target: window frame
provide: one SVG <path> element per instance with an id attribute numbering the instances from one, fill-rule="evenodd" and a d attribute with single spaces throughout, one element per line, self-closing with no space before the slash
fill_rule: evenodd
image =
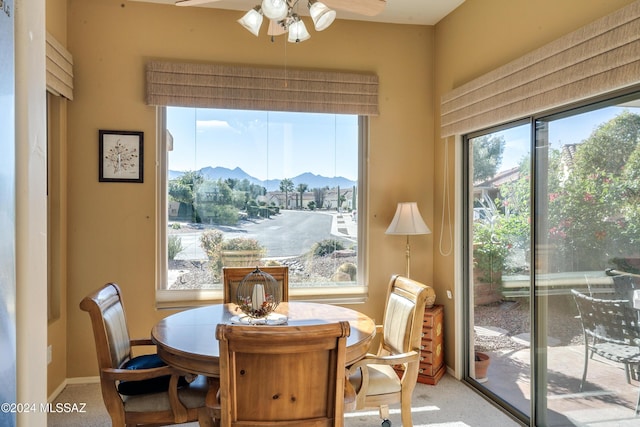
<path id="1" fill-rule="evenodd" d="M 167 290 L 162 288 L 167 281 L 168 266 L 167 243 L 168 205 L 168 161 L 167 142 L 169 135 L 167 128 L 167 106 L 156 106 L 157 139 L 156 166 L 156 217 L 157 223 L 155 283 L 156 301 L 157 308 L 175 308 L 190 307 L 222 302 L 223 298 L 222 289 Z M 288 299 L 340 304 L 361 303 L 367 300 L 368 294 L 367 244 L 366 243 L 367 215 L 363 213 L 367 204 L 369 126 L 368 116 L 358 115 L 358 196 L 357 205 L 358 217 L 357 285 L 343 286 L 290 287 Z"/>

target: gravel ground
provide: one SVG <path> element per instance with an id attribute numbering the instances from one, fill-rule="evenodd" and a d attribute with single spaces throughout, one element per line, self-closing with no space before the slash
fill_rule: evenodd
<path id="1" fill-rule="evenodd" d="M 474 307 L 475 319 L 475 325 L 493 329 L 498 328 L 507 332 L 502 335 L 488 335 L 476 333 L 475 339 L 476 349 L 480 351 L 515 350 L 528 347 L 511 338 L 521 334 L 530 333 L 530 311 L 527 298 L 521 302 L 515 301 L 505 301 L 482 306 Z M 553 338 L 556 345 L 576 345 L 584 343 L 581 325 L 574 302 L 569 296 L 553 296 L 549 298 L 548 311 L 548 331 L 547 336 Z"/>
<path id="2" fill-rule="evenodd" d="M 337 268 L 346 263 L 357 263 L 356 257 L 352 256 L 340 257 L 326 256 L 313 258 L 313 262 L 309 262 L 305 256 L 270 261 L 282 265 L 289 265 L 289 283 L 326 282 L 335 279 L 339 281 L 350 280 L 345 277 L 336 277 Z M 170 260 L 169 265 L 169 273 L 170 289 L 183 289 L 220 288 L 221 284 L 215 280 L 207 261 Z"/>

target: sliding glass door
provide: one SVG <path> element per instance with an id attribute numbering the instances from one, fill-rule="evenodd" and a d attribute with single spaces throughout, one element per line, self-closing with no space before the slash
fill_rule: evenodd
<path id="1" fill-rule="evenodd" d="M 469 272 L 468 300 L 469 314 L 469 380 L 498 400 L 528 415 L 530 406 L 528 385 L 531 377 L 529 360 L 530 356 L 531 316 L 528 289 L 531 269 L 530 204 L 531 126 L 527 121 L 488 132 L 470 136 L 467 140 L 469 164 L 468 214 Z"/>
<path id="2" fill-rule="evenodd" d="M 469 322 L 467 380 L 524 421 L 537 426 L 583 425 L 608 422 L 618 425 L 632 425 L 640 419 L 635 416 L 639 385 L 637 376 L 640 346 L 628 338 L 638 329 L 639 311 L 634 312 L 634 299 L 640 297 L 640 254 L 640 97 L 638 93 L 467 136 L 464 141 L 467 163 L 466 212 L 466 238 L 469 247 L 466 302 Z M 626 322 L 624 336 L 618 336 L 605 324 L 595 326 L 600 355 L 585 344 L 593 341 L 584 333 L 583 322 L 597 311 L 595 303 L 579 312 L 575 292 L 595 299 L 616 300 L 616 311 L 632 314 Z M 487 374 L 482 373 L 486 358 L 489 364 Z M 618 322 L 609 316 L 600 322 Z"/>

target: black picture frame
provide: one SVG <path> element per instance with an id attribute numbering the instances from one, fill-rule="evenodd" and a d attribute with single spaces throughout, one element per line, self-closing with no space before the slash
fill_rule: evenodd
<path id="1" fill-rule="evenodd" d="M 140 131 L 131 131 L 99 130 L 99 182 L 143 183 L 143 165 L 144 161 L 143 152 L 143 145 L 144 133 Z"/>

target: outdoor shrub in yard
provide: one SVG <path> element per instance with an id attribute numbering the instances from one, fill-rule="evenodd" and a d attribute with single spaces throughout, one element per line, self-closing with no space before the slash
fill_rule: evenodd
<path id="1" fill-rule="evenodd" d="M 337 250 L 341 250 L 345 249 L 344 245 L 339 241 L 335 239 L 326 239 L 321 241 L 314 244 L 312 248 L 312 252 L 314 256 L 325 256 L 331 254 Z"/>
<path id="2" fill-rule="evenodd" d="M 212 272 L 216 278 L 220 278 L 222 266 L 224 266 L 223 257 L 224 252 L 243 251 L 254 251 L 259 253 L 260 258 L 266 249 L 255 239 L 240 237 L 224 240 L 222 231 L 216 230 L 206 230 L 200 238 L 201 246 L 207 255 Z"/>
<path id="3" fill-rule="evenodd" d="M 182 245 L 182 240 L 179 236 L 173 235 L 168 235 L 168 260 L 174 260 L 176 255 L 184 249 Z"/>
<path id="4" fill-rule="evenodd" d="M 338 269 L 339 272 L 342 272 L 350 276 L 350 280 L 355 281 L 357 276 L 357 268 L 356 264 L 349 262 L 347 263 L 343 263 Z"/>

